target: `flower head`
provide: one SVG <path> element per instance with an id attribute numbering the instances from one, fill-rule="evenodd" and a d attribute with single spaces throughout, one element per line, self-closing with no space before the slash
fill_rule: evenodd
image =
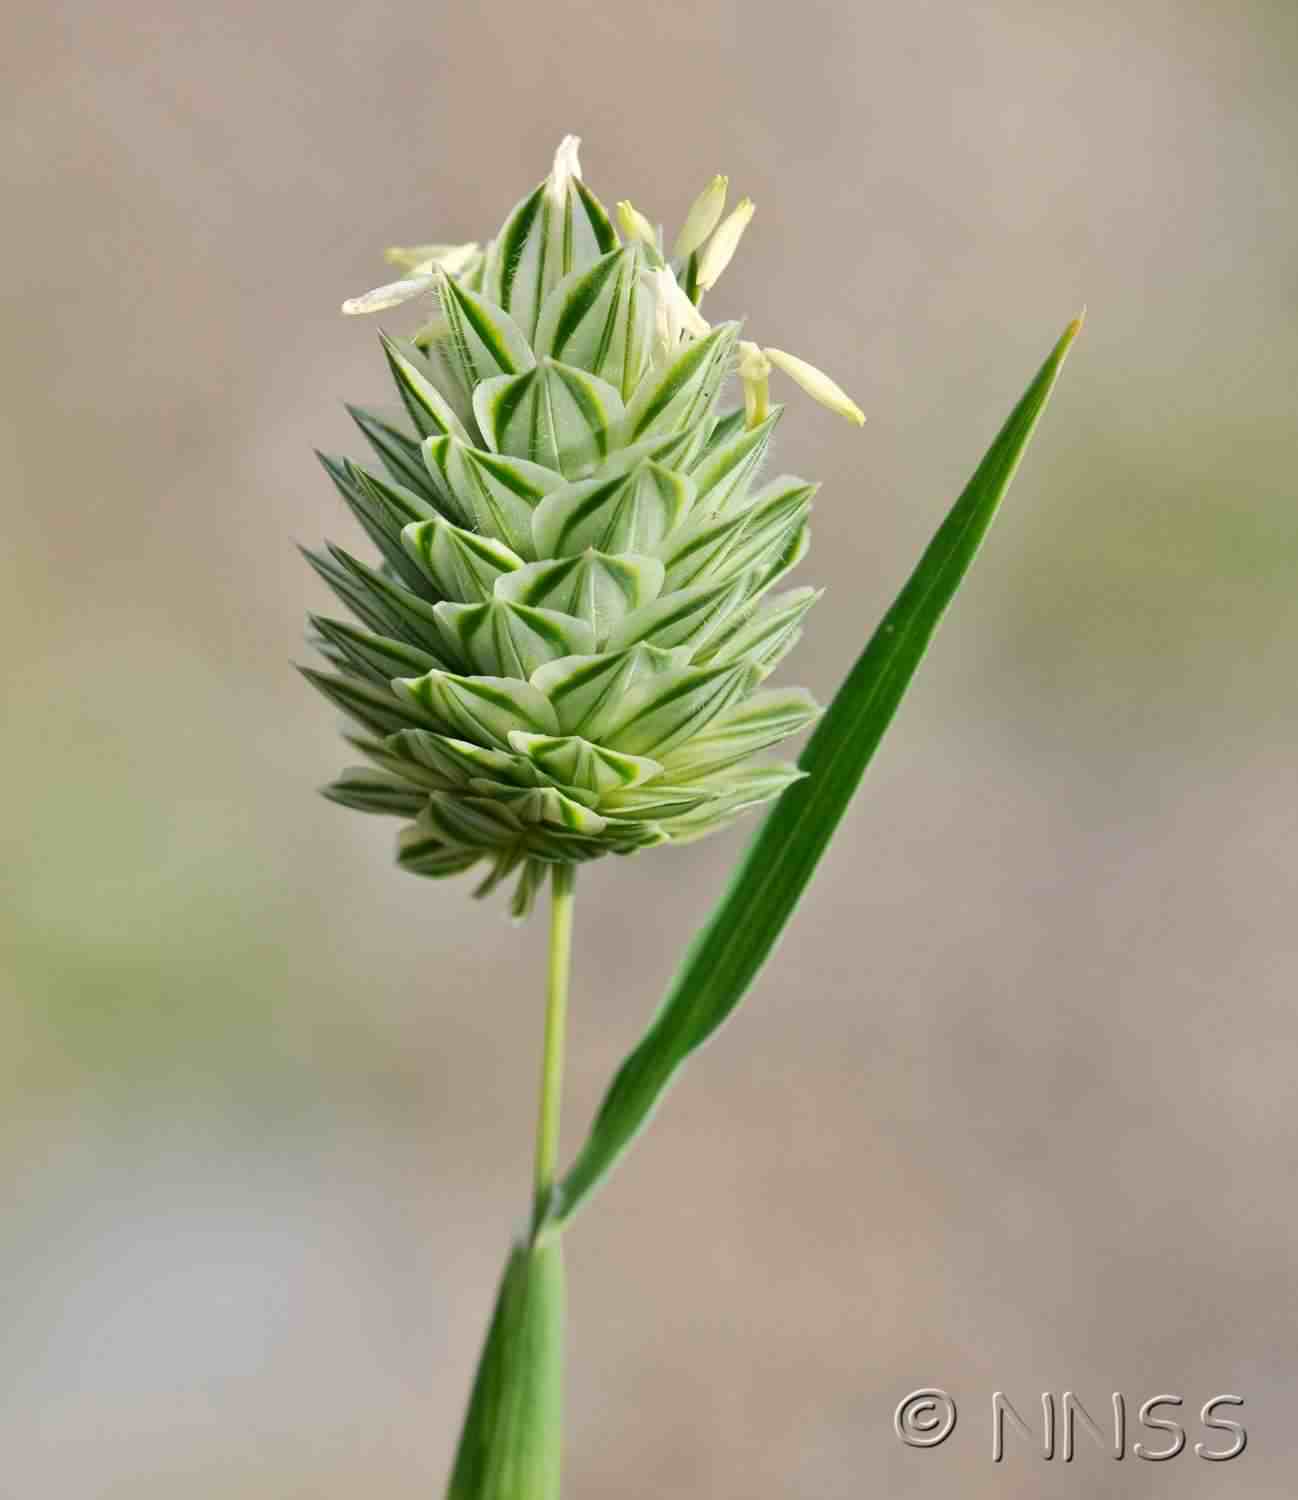
<path id="1" fill-rule="evenodd" d="M 788 764 L 751 759 L 808 724 L 818 711 L 803 691 L 760 686 L 797 639 L 816 592 L 775 588 L 806 551 L 812 485 L 788 475 L 757 483 L 778 414 L 769 407 L 768 380 L 776 369 L 846 416 L 858 410 L 828 377 L 805 362 L 739 338 L 738 322 L 708 322 L 696 304 L 730 261 L 753 211 L 747 198 L 723 219 L 726 180 L 716 177 L 693 206 L 669 266 L 648 220 L 623 199 L 614 220 L 581 179 L 577 137 L 564 138 L 548 175 L 516 205 L 487 244 L 425 244 L 388 251 L 403 278 L 346 303 L 348 313 L 375 312 L 428 293 L 437 297 L 436 317 L 411 339 L 384 337 L 384 351 L 409 424 L 357 409 L 354 415 L 378 462 L 325 458 L 327 472 L 381 555 L 377 567 L 333 546 L 309 560 L 360 623 L 314 615 L 315 642 L 330 669 L 307 675 L 354 723 L 349 739 L 370 765 L 346 772 L 325 791 L 344 806 L 403 818 L 398 861 L 412 872 L 438 877 L 486 865 L 480 893 L 516 877 L 515 912 L 528 910 L 545 868 L 702 836 L 778 793 L 800 774 Z M 718 410 L 723 385 L 738 370 L 744 407 Z"/>

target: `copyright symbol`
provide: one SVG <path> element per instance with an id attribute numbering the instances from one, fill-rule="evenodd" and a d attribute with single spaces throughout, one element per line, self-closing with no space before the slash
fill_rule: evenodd
<path id="1" fill-rule="evenodd" d="M 910 1447 L 931 1448 L 941 1445 L 950 1435 L 956 1427 L 957 1411 L 953 1398 L 946 1391 L 936 1388 L 922 1388 L 911 1393 L 900 1402 L 894 1414 L 894 1428 L 899 1438 Z"/>

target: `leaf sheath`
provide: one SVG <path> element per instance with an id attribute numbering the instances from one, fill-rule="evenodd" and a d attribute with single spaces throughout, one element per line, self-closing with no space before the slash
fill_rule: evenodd
<path id="1" fill-rule="evenodd" d="M 565 1291 L 561 1241 L 556 1234 L 539 1243 L 521 1242 L 514 1247 L 500 1284 L 496 1304 L 480 1360 L 447 1494 L 447 1500 L 559 1500 Z"/>

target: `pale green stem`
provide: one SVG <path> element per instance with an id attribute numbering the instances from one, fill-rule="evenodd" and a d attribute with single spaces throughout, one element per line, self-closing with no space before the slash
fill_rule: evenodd
<path id="1" fill-rule="evenodd" d="M 552 901 L 546 1011 L 539 1110 L 536 1143 L 534 1233 L 543 1223 L 554 1183 L 558 1156 L 573 911 L 575 866 L 560 863 L 553 870 Z"/>

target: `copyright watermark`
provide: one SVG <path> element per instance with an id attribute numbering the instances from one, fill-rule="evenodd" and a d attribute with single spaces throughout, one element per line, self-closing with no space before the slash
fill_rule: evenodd
<path id="1" fill-rule="evenodd" d="M 1131 1404 L 1122 1392 L 1112 1392 L 1109 1412 L 1097 1420 L 1072 1391 L 1065 1390 L 1057 1397 L 1052 1391 L 1040 1394 L 1041 1421 L 1039 1429 L 1014 1406 L 1003 1391 L 994 1391 L 984 1409 L 993 1463 L 1005 1461 L 1007 1428 L 1014 1436 L 1018 1452 L 1035 1453 L 1045 1460 L 1074 1461 L 1079 1429 L 1103 1454 L 1120 1461 L 1129 1454 L 1145 1462 L 1165 1462 L 1191 1450 L 1198 1459 L 1224 1463 L 1242 1455 L 1249 1439 L 1243 1423 L 1226 1414 L 1224 1409 L 1244 1407 L 1244 1398 L 1229 1393 L 1212 1396 L 1199 1407 L 1198 1426 L 1206 1435 L 1192 1444 L 1182 1414 L 1186 1402 L 1177 1394 L 1159 1394 Z M 957 1429 L 958 1407 L 955 1398 L 942 1388 L 932 1387 L 915 1390 L 898 1402 L 892 1422 L 897 1437 L 909 1447 L 921 1449 L 941 1447 Z"/>

